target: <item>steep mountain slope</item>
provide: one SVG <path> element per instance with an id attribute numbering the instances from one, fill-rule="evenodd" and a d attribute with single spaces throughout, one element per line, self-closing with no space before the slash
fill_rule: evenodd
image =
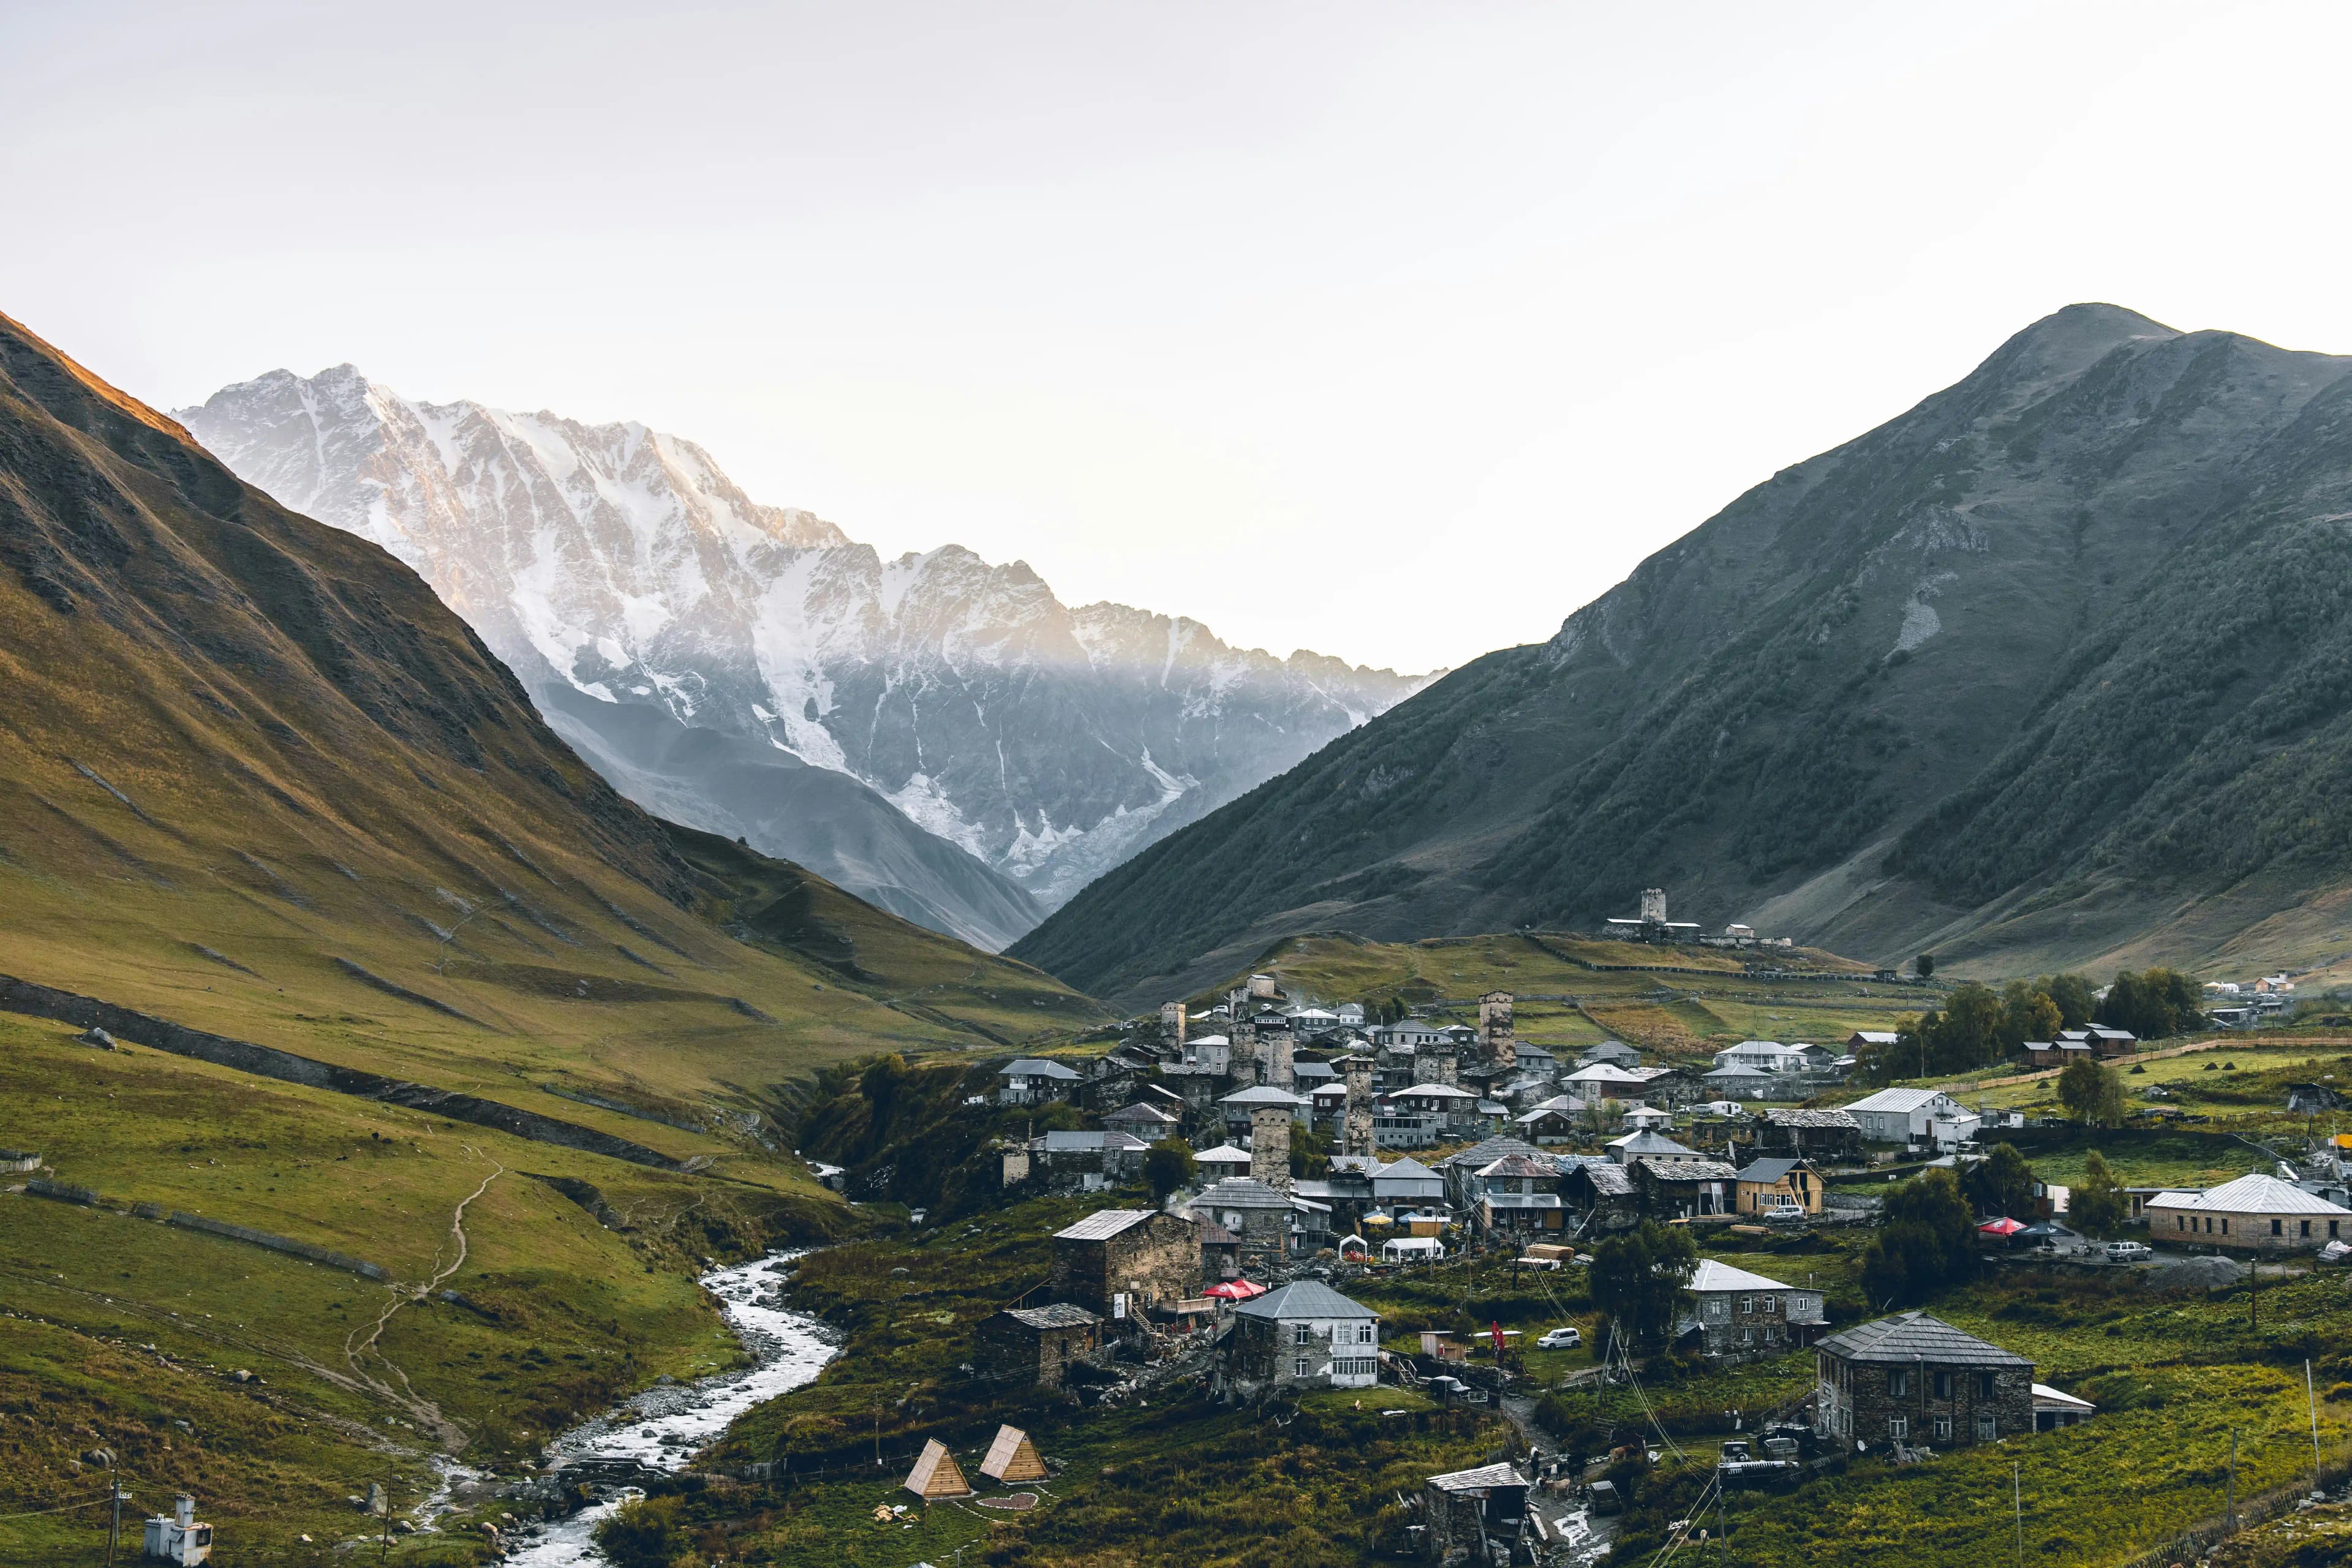
<path id="1" fill-rule="evenodd" d="M 643 1136 L 642 1123 L 582 1108 L 552 1089 L 746 1105 L 824 1060 L 886 1047 L 969 1047 L 1094 1021 L 1101 1010 L 1045 976 L 867 909 L 792 867 L 715 866 L 612 789 L 549 732 L 512 677 L 414 574 L 371 542 L 293 514 L 236 479 L 171 421 L 96 381 L 15 323 L 0 318 L 0 969 L 19 979 L 149 1012 L 183 1025 Z M 780 876 L 793 881 L 792 942 L 765 929 Z"/>
<path id="2" fill-rule="evenodd" d="M 1009 941 L 1110 865 L 1285 768 L 1417 688 L 1419 681 L 1300 651 L 1286 660 L 1227 647 L 1198 623 L 1104 604 L 1068 609 L 1024 563 L 996 566 L 955 545 L 888 562 L 808 513 L 756 506 L 694 445 L 632 425 L 585 426 L 551 415 L 412 403 L 343 365 L 306 380 L 280 371 L 226 389 L 179 416 L 226 462 L 285 503 L 377 542 L 416 568 L 517 672 L 551 719 L 625 794 L 684 820 L 799 859 L 877 902 L 988 946 Z M 985 870 L 877 820 L 886 805 Z M 703 735 L 647 725 L 641 707 Z M 845 792 L 811 770 L 828 770 L 867 787 Z"/>
<path id="3" fill-rule="evenodd" d="M 1338 926 L 1387 938 L 1631 914 L 1640 887 L 1666 885 L 1679 917 L 1748 922 L 1841 951 L 1896 959 L 1925 946 L 1979 968 L 2154 956 L 2247 963 L 2322 957 L 2347 942 L 2338 843 L 2352 819 L 2321 784 L 2346 758 L 2352 519 L 2351 359 L 2285 352 L 2229 332 L 2181 333 L 2111 305 L 2065 309 L 2013 337 L 1967 379 L 1857 440 L 1773 476 L 1570 617 L 1549 643 L 1491 654 L 1097 883 L 1013 951 L 1103 992 L 1148 995 L 1231 967 L 1283 933 Z"/>

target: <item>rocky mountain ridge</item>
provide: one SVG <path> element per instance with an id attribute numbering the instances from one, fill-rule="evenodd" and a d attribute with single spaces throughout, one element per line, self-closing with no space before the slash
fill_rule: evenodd
<path id="1" fill-rule="evenodd" d="M 633 424 L 590 426 L 554 416 L 409 401 L 344 365 L 305 379 L 282 371 L 229 387 L 178 416 L 210 450 L 282 503 L 372 540 L 415 568 L 514 669 L 561 733 L 629 795 L 676 817 L 800 861 L 877 903 L 987 947 L 1003 946 L 1101 872 L 1391 706 L 1423 682 L 1301 651 L 1286 659 L 1226 646 L 1201 623 L 1108 604 L 1066 607 L 1025 563 L 993 564 L 956 545 L 888 561 L 811 513 L 754 503 L 695 444 Z M 939 842 L 911 837 L 886 809 Z"/>
<path id="2" fill-rule="evenodd" d="M 2112 305 L 2067 308 L 2013 336 L 1966 379 L 1854 441 L 1775 474 L 1567 619 L 1553 640 L 1486 656 L 1096 884 L 1013 951 L 1097 994 L 1132 999 L 1240 966 L 1282 935 L 1336 928 L 1385 939 L 1597 922 L 1633 911 L 1642 887 L 1666 886 L 1678 918 L 1729 922 L 1891 962 L 1929 947 L 1965 973 L 2061 963 L 2324 963 L 2352 951 L 2337 844 L 2352 843 L 2352 814 L 2323 781 L 2352 762 L 2352 358 L 2289 352 L 2227 331 L 2181 332 Z"/>

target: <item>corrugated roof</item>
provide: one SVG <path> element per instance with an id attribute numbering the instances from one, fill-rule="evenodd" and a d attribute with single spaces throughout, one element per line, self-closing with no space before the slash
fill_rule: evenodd
<path id="1" fill-rule="evenodd" d="M 1155 1211 L 1110 1209 L 1097 1212 L 1055 1233 L 1055 1239 L 1101 1240 L 1114 1237 L 1149 1219 Z"/>
<path id="2" fill-rule="evenodd" d="M 1876 1363 L 1927 1363 L 1980 1366 L 2032 1366 L 2028 1359 L 1971 1336 L 1926 1313 L 1912 1311 L 1856 1326 L 1820 1341 L 1820 1349 L 1846 1360 Z"/>
<path id="3" fill-rule="evenodd" d="M 1647 1155 L 1697 1157 L 1697 1152 L 1651 1130 L 1644 1129 L 1611 1141 L 1606 1147 L 1622 1152 L 1623 1158 L 1628 1159 Z"/>
<path id="4" fill-rule="evenodd" d="M 2281 1215 L 2352 1215 L 2351 1211 L 2275 1177 L 2256 1172 L 2203 1192 L 2188 1204 L 2169 1203 L 2169 1193 L 2154 1201 L 2168 1207 L 2235 1214 Z"/>
<path id="5" fill-rule="evenodd" d="M 1772 1291 L 1791 1289 L 1790 1286 L 1713 1259 L 1703 1259 L 1697 1266 L 1687 1287 L 1694 1293 L 1733 1291 Z"/>
<path id="6" fill-rule="evenodd" d="M 1252 1157 L 1250 1152 L 1229 1144 L 1223 1144 L 1215 1148 L 1199 1152 L 1195 1157 L 1196 1163 L 1248 1163 Z"/>
<path id="7" fill-rule="evenodd" d="M 1756 1160 L 1738 1172 L 1738 1180 L 1744 1183 L 1778 1184 L 1804 1163 L 1795 1158 L 1765 1158 Z"/>
<path id="8" fill-rule="evenodd" d="M 1917 1110 L 1944 1096 L 1943 1091 L 1935 1089 L 1894 1088 L 1884 1089 L 1843 1108 L 1849 1113 L 1858 1111 L 1906 1112 Z"/>
<path id="9" fill-rule="evenodd" d="M 1302 1098 L 1288 1091 L 1269 1086 L 1261 1085 L 1222 1097 L 1220 1104 L 1246 1107 L 1267 1106 L 1296 1107 L 1305 1102 Z"/>
<path id="10" fill-rule="evenodd" d="M 1034 1145 L 1046 1152 L 1074 1152 L 1093 1150 L 1123 1151 L 1146 1149 L 1148 1145 L 1132 1135 L 1118 1130 L 1090 1131 L 1053 1130 L 1038 1137 Z"/>
<path id="11" fill-rule="evenodd" d="M 1473 1171 L 1507 1154 L 1517 1153 L 1540 1157 L 1541 1151 L 1521 1140 L 1506 1136 L 1495 1136 L 1486 1140 L 1441 1162 L 1442 1167 L 1466 1166 Z"/>
<path id="12" fill-rule="evenodd" d="M 1378 1319 L 1379 1313 L 1345 1297 L 1323 1283 L 1312 1279 L 1295 1281 L 1238 1306 L 1234 1310 L 1241 1315 L 1283 1320 L 1357 1318 Z"/>
<path id="13" fill-rule="evenodd" d="M 1042 1077 L 1057 1079 L 1079 1080 L 1083 1075 L 1060 1063 L 1036 1058 L 1019 1058 L 999 1069 L 999 1076 L 1015 1076 Z"/>

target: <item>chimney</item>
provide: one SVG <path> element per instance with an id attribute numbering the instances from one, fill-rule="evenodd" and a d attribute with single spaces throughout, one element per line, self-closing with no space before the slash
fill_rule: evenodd
<path id="1" fill-rule="evenodd" d="M 1279 1192 L 1288 1193 L 1291 1183 L 1289 1162 L 1292 1112 L 1286 1106 L 1259 1106 L 1252 1108 L 1251 1176 Z"/>

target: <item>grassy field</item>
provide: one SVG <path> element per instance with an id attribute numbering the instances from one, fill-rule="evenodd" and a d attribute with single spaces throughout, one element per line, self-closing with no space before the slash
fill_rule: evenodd
<path id="1" fill-rule="evenodd" d="M 147 1505 L 191 1489 L 243 1562 L 307 1562 L 297 1538 L 307 1531 L 322 1549 L 362 1527 L 343 1499 L 385 1479 L 404 1506 L 427 1489 L 426 1454 L 460 1449 L 468 1463 L 512 1471 L 557 1429 L 656 1377 L 716 1371 L 739 1352 L 690 1277 L 705 1256 L 739 1256 L 770 1242 L 848 1235 L 860 1222 L 790 1162 L 759 1164 L 760 1181 L 666 1173 L 131 1047 L 108 1053 L 74 1043 L 66 1026 L 0 1016 L 0 1145 L 38 1152 L 53 1180 L 102 1194 L 96 1209 L 17 1193 L 0 1197 L 0 1515 L 83 1501 L 100 1483 L 82 1453 L 109 1447 Z M 0 1562 L 102 1562 L 102 1543 L 85 1511 L 0 1522 Z M 396 1287 L 233 1239 L 133 1216 L 133 1203 L 243 1225 L 382 1265 Z M 620 1228 L 608 1229 L 552 1180 L 593 1188 Z M 421 1562 L 456 1546 L 421 1539 L 404 1550 Z"/>
<path id="2" fill-rule="evenodd" d="M 1330 1005 L 1355 1000 L 1371 1008 L 1392 1000 L 1475 1021 L 1476 997 L 1494 989 L 1514 992 L 1516 1032 L 1532 1043 L 1570 1051 L 1612 1035 L 1664 1057 L 1693 1058 L 1747 1037 L 1839 1042 L 1857 1029 L 1892 1028 L 1894 1019 L 1935 1005 L 1940 993 L 1918 985 L 1878 984 L 1865 966 L 1813 950 L 1734 950 L 1604 942 L 1553 933 L 1516 933 L 1383 944 L 1339 933 L 1288 938 L 1254 966 L 1274 975 L 1290 994 Z M 1223 987 L 1191 1000 L 1196 1009 L 1223 1000 Z"/>

